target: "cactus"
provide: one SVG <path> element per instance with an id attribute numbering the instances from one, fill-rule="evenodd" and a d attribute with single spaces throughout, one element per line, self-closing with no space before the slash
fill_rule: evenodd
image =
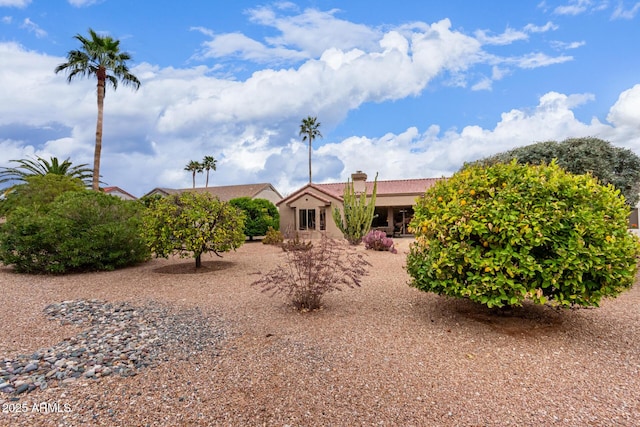
<path id="1" fill-rule="evenodd" d="M 367 198 L 366 191 L 360 194 L 356 194 L 352 182 L 348 180 L 343 193 L 343 205 L 344 215 L 337 206 L 333 211 L 333 218 L 336 225 L 351 245 L 358 245 L 370 229 L 374 216 L 377 187 L 377 175 L 376 173 L 371 199 L 367 205 Z"/>

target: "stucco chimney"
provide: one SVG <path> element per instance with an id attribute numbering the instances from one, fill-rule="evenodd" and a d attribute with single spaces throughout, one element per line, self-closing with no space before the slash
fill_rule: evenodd
<path id="1" fill-rule="evenodd" d="M 355 193 L 361 193 L 366 192 L 366 184 L 367 174 L 359 170 L 354 173 L 351 176 Z"/>

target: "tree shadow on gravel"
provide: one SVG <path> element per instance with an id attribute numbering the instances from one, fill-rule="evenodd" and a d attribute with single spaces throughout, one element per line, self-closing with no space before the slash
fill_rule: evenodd
<path id="1" fill-rule="evenodd" d="M 546 332 L 557 331 L 561 329 L 565 319 L 563 310 L 547 306 L 537 305 L 526 301 L 521 307 L 491 308 L 464 299 L 444 298 L 438 305 L 440 311 L 447 312 L 471 321 L 485 324 L 498 333 L 513 336 L 520 336 L 524 335 L 533 336 Z"/>
<path id="2" fill-rule="evenodd" d="M 207 274 L 228 269 L 234 266 L 235 262 L 225 261 L 203 261 L 200 268 L 195 268 L 195 263 L 192 259 L 190 262 L 185 262 L 167 265 L 165 266 L 154 268 L 152 272 L 163 274 Z"/>

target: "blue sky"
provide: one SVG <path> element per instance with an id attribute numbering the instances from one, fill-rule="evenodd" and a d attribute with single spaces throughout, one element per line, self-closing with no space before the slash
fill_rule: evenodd
<path id="1" fill-rule="evenodd" d="M 190 188 L 191 175 L 183 169 L 188 162 L 212 154 L 218 161 L 218 170 L 209 177 L 211 186 L 270 181 L 282 194 L 290 193 L 308 180 L 307 149 L 298 134 L 301 118 L 317 115 L 324 137 L 313 142 L 313 182 L 343 181 L 357 169 L 387 179 L 451 176 L 464 162 L 539 141 L 594 135 L 640 154 L 640 2 L 622 0 L 466 1 L 428 2 L 424 1 L 334 0 L 259 2 L 246 0 L 227 2 L 200 0 L 142 2 L 123 0 L 0 0 L 0 166 L 11 166 L 10 160 L 36 156 L 70 158 L 74 164 L 92 164 L 96 117 L 95 80 L 77 80 L 68 85 L 64 75 L 52 72 L 70 50 L 80 47 L 72 37 L 92 29 L 121 40 L 121 49 L 132 54 L 131 70 L 143 83 L 137 92 L 122 86 L 106 95 L 101 175 L 104 182 L 141 196 L 155 187 Z M 197 176 L 197 184 L 204 186 L 204 176 Z"/>

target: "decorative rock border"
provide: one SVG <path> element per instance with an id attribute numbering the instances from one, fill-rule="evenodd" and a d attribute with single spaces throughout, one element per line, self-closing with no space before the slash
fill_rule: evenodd
<path id="1" fill-rule="evenodd" d="M 125 302 L 113 303 L 93 299 L 89 300 L 75 300 L 49 305 L 44 309 L 46 316 L 63 324 L 87 325 L 87 329 L 51 347 L 37 350 L 32 355 L 18 355 L 15 359 L 3 358 L 0 367 L 0 400 L 3 393 L 12 400 L 19 400 L 16 396 L 49 387 L 69 384 L 81 380 L 98 380 L 109 375 L 134 376 L 142 369 L 156 366 L 159 362 L 168 360 L 172 357 L 184 357 L 207 349 L 214 351 L 227 334 L 222 324 L 214 324 L 196 308 L 192 309 L 173 310 L 169 307 L 156 302 L 149 302 L 142 306 L 135 306 Z"/>

